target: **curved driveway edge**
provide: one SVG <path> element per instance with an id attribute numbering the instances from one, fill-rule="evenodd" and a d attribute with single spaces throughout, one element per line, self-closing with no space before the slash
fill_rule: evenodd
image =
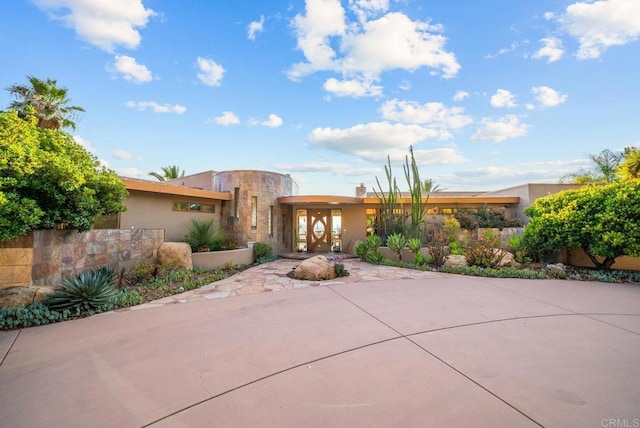
<path id="1" fill-rule="evenodd" d="M 125 311 L 24 330 L 15 338 L 15 332 L 0 334 L 0 348 L 8 341 L 13 343 L 0 367 L 0 409 L 4 427 L 128 426 L 176 427 L 187 426 L 279 427 L 374 426 L 576 426 L 580 427 L 629 426 L 640 422 L 640 286 L 564 281 L 536 281 L 439 275 L 430 278 L 337 284 L 306 288 L 283 293 L 260 293 L 237 298 L 204 300 L 184 305 L 168 305 L 154 310 Z"/>

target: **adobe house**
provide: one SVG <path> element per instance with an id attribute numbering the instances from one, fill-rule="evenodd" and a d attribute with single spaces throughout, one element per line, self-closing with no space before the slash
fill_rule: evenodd
<path id="1" fill-rule="evenodd" d="M 354 241 L 365 239 L 381 209 L 379 199 L 362 185 L 356 188 L 355 196 L 309 195 L 298 195 L 298 186 L 289 174 L 256 170 L 233 170 L 219 172 L 207 171 L 166 182 L 121 178 L 130 193 L 124 202 L 128 209 L 111 222 L 118 228 L 165 228 L 165 241 L 182 241 L 185 234 L 185 225 L 193 218 L 211 218 L 231 232 L 241 246 L 254 242 L 263 242 L 271 245 L 276 253 L 349 251 Z M 456 210 L 473 209 L 483 206 L 502 211 L 506 218 L 517 219 L 524 223 L 528 220 L 521 212 L 539 197 L 579 186 L 563 184 L 525 184 L 520 186 L 489 192 L 432 192 L 427 202 L 427 221 L 433 224 L 441 221 L 442 216 L 454 214 Z M 410 211 L 410 198 L 405 194 L 398 201 L 404 211 Z"/>

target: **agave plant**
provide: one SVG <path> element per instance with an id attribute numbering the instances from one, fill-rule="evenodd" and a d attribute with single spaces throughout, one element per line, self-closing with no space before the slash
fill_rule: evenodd
<path id="1" fill-rule="evenodd" d="M 395 233 L 388 236 L 386 241 L 387 245 L 391 251 L 395 252 L 398 256 L 399 260 L 402 260 L 402 256 L 401 251 L 406 247 L 407 243 L 405 236 L 399 233 Z"/>
<path id="2" fill-rule="evenodd" d="M 103 267 L 86 271 L 75 277 L 64 280 L 61 288 L 47 298 L 46 303 L 51 309 L 61 311 L 67 309 L 79 312 L 99 309 L 112 302 L 118 295 L 118 291 L 114 286 L 117 280 L 117 276 L 113 270 L 107 267 Z"/>

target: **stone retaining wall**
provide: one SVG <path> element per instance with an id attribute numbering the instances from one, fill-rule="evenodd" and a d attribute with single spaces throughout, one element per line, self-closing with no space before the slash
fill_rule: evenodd
<path id="1" fill-rule="evenodd" d="M 109 229 L 97 230 L 80 233 L 74 230 L 48 230 L 34 231 L 22 237 L 0 243 L 0 307 L 11 305 L 15 307 L 15 302 L 31 303 L 39 293 L 39 288 L 43 286 L 50 287 L 59 286 L 64 278 L 75 276 L 86 270 L 106 265 L 116 270 L 123 269 L 127 270 L 145 261 L 156 262 L 157 250 L 164 241 L 164 229 L 137 229 L 129 230 Z"/>

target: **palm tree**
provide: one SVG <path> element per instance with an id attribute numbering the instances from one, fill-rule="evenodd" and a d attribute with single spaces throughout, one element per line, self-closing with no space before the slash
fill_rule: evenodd
<path id="1" fill-rule="evenodd" d="M 640 148 L 636 147 L 626 147 L 623 154 L 624 160 L 620 163 L 618 171 L 621 176 L 625 179 L 630 180 L 636 179 L 640 179 Z"/>
<path id="2" fill-rule="evenodd" d="M 160 167 L 163 172 L 162 175 L 156 172 L 150 172 L 149 175 L 154 177 L 160 181 L 164 181 L 171 180 L 179 178 L 184 177 L 185 173 L 185 170 L 180 171 L 180 167 L 177 165 L 169 165 L 164 167 Z"/>
<path id="3" fill-rule="evenodd" d="M 43 81 L 32 76 L 27 76 L 30 86 L 24 85 L 14 85 L 6 89 L 17 98 L 10 104 L 9 108 L 18 111 L 20 117 L 24 118 L 30 115 L 34 115 L 38 120 L 38 126 L 42 128 L 51 129 L 59 129 L 65 127 L 70 127 L 75 130 L 76 123 L 72 120 L 79 111 L 84 112 L 85 110 L 78 106 L 69 106 L 70 101 L 67 97 L 68 88 L 61 88 L 57 87 L 57 81 L 49 79 Z"/>
<path id="4" fill-rule="evenodd" d="M 428 193 L 437 192 L 439 192 L 447 189 L 442 188 L 440 184 L 436 183 L 434 179 L 427 179 L 423 181 L 422 186 L 422 190 Z"/>
<path id="5" fill-rule="evenodd" d="M 565 175 L 560 180 L 561 183 L 568 182 L 575 184 L 601 184 L 614 182 L 618 177 L 618 168 L 623 157 L 622 153 L 612 151 L 607 148 L 598 154 L 590 154 L 589 157 L 594 164 L 592 171 L 579 171 Z"/>

